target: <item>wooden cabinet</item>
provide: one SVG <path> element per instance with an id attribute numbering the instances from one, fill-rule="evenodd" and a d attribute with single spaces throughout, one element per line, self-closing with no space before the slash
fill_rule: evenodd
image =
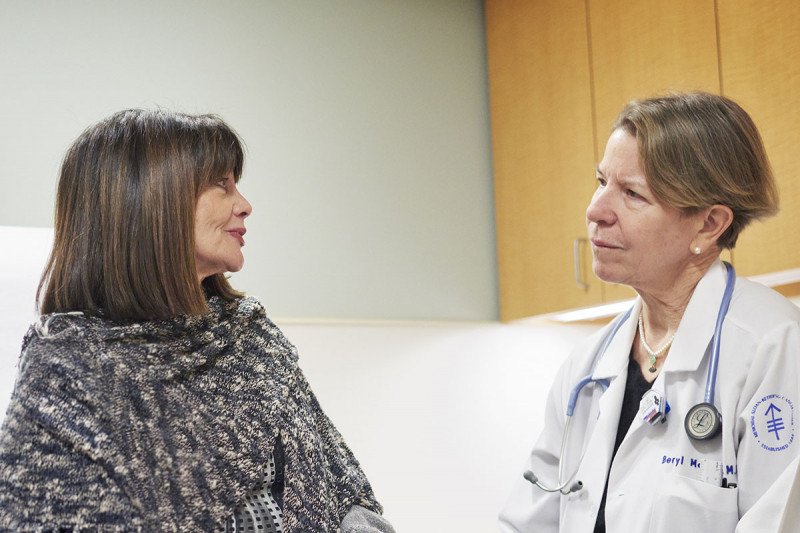
<path id="1" fill-rule="evenodd" d="M 573 241 L 585 235 L 585 210 L 594 188 L 593 167 L 602 157 L 613 120 L 627 101 L 678 90 L 702 90 L 730 95 L 751 113 L 762 133 L 779 182 L 783 212 L 775 219 L 746 229 L 733 255 L 735 266 L 746 276 L 800 267 L 800 232 L 795 229 L 800 198 L 800 183 L 793 174 L 800 165 L 800 36 L 800 3 L 790 0 L 768 3 L 740 0 L 675 0 L 671 2 L 616 0 L 486 0 L 486 18 L 497 228 L 501 319 L 506 320 L 630 297 L 633 293 L 629 288 L 602 284 L 591 275 L 589 249 L 583 249 L 580 268 L 590 287 L 582 290 L 575 282 L 573 268 Z"/>
<path id="2" fill-rule="evenodd" d="M 583 0 L 503 1 L 486 3 L 488 59 L 496 208 L 501 318 L 507 320 L 562 309 L 591 305 L 601 301 L 600 284 L 592 278 L 588 251 L 584 246 L 580 275 L 592 280 L 589 289 L 579 288 L 574 279 L 573 260 L 573 241 L 585 235 L 585 208 L 594 188 L 594 167 L 595 163 L 585 4 Z"/>
<path id="3" fill-rule="evenodd" d="M 762 2 L 738 0 L 727 0 L 719 3 L 720 61 L 722 76 L 722 93 L 737 101 L 750 113 L 760 130 L 777 180 L 780 193 L 781 210 L 777 216 L 762 222 L 756 222 L 744 230 L 734 251 L 734 263 L 740 273 L 746 275 L 760 274 L 800 267 L 800 226 L 798 222 L 798 207 L 800 203 L 800 65 L 800 3 L 793 0 Z"/>
<path id="4" fill-rule="evenodd" d="M 595 132 L 597 160 L 601 160 L 613 122 L 625 104 L 631 100 L 681 90 L 701 90 L 718 93 L 719 89 L 715 14 L 713 0 L 675 0 L 668 2 L 604 0 L 589 0 L 588 32 L 591 36 L 591 59 L 594 84 L 594 105 L 597 118 Z M 603 299 L 609 301 L 632 297 L 635 293 L 627 286 L 604 284 Z"/>

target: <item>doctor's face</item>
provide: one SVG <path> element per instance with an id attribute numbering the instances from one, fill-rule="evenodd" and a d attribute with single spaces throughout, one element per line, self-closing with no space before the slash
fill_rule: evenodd
<path id="1" fill-rule="evenodd" d="M 588 231 L 592 247 L 594 273 L 604 281 L 628 285 L 641 291 L 669 288 L 680 274 L 688 268 L 692 255 L 690 249 L 692 240 L 702 225 L 702 215 L 687 215 L 676 208 L 659 203 L 651 192 L 642 169 L 637 140 L 623 129 L 616 129 L 609 138 L 603 158 L 597 168 L 597 188 L 586 212 Z"/>

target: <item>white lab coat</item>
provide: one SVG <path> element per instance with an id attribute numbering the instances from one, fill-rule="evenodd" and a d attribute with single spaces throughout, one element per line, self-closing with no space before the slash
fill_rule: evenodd
<path id="1" fill-rule="evenodd" d="M 800 358 L 800 310 L 775 292 L 739 277 L 723 328 L 714 403 L 723 416 L 721 435 L 706 441 L 690 440 L 683 426 L 688 409 L 703 401 L 713 333 L 725 285 L 725 267 L 717 261 L 698 284 L 687 307 L 662 370 L 651 388 L 664 395 L 671 408 L 666 423 L 651 427 L 635 417 L 609 470 L 627 376 L 627 367 L 641 304 L 640 299 L 595 367 L 593 377 L 610 379 L 610 386 L 604 394 L 600 386 L 589 384 L 580 394 L 573 417 L 565 456 L 567 476 L 575 470 L 583 450 L 584 456 L 575 479 L 583 481 L 583 490 L 564 496 L 543 491 L 522 478 L 522 470 L 499 520 L 502 532 L 592 532 L 607 478 L 606 524 L 608 532 L 776 532 L 781 518 L 773 498 L 761 498 L 800 453 L 800 381 L 797 362 Z M 523 470 L 531 469 L 546 485 L 556 484 L 558 461 L 568 397 L 577 381 L 591 372 L 594 352 L 609 330 L 608 326 L 582 343 L 561 367 L 548 398 L 544 428 Z M 701 480 L 719 464 L 727 483 L 737 483 L 737 488 L 721 488 L 716 478 Z"/>

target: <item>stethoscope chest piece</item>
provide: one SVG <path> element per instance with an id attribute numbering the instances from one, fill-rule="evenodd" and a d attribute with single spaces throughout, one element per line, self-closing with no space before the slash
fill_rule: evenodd
<path id="1" fill-rule="evenodd" d="M 687 433 L 692 439 L 699 440 L 707 440 L 713 438 L 720 432 L 722 424 L 720 413 L 713 404 L 704 402 L 692 407 L 688 412 L 685 419 L 685 429 Z"/>

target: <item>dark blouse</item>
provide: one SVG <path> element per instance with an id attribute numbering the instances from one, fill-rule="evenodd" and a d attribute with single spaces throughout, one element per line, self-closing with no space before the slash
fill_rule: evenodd
<path id="1" fill-rule="evenodd" d="M 622 442 L 639 410 L 639 405 L 642 397 L 652 386 L 652 382 L 648 382 L 642 374 L 640 365 L 634 359 L 631 352 L 627 373 L 627 378 L 616 437 L 612 455 L 611 465 Z M 608 476 L 607 476 L 605 488 L 598 512 L 594 533 L 606 533 L 604 512 L 606 504 L 608 485 Z"/>

